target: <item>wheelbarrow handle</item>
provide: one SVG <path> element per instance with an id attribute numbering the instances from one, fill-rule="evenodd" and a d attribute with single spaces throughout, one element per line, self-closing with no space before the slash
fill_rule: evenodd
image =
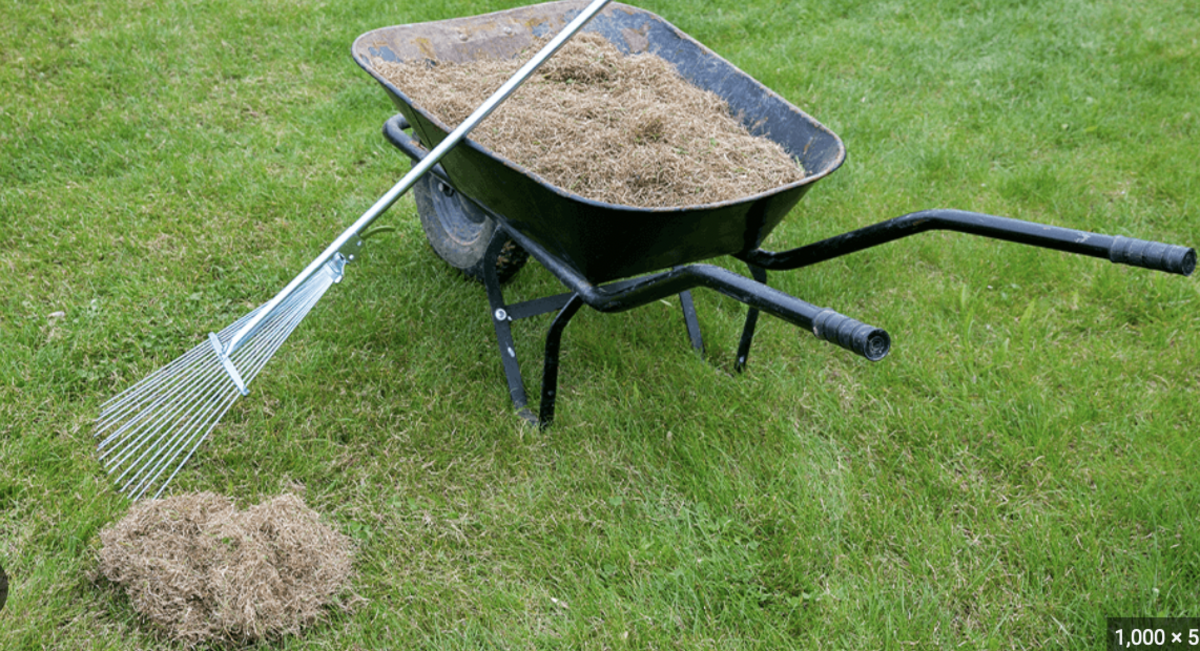
<path id="1" fill-rule="evenodd" d="M 790 270 L 807 266 L 930 230 L 949 230 L 1106 259 L 1119 263 L 1188 276 L 1195 270 L 1197 254 L 1193 248 L 1118 236 L 1105 235 L 961 210 L 937 209 L 915 212 L 788 251 L 777 252 L 755 249 L 736 256 L 749 263 L 770 270 Z"/>
<path id="2" fill-rule="evenodd" d="M 1189 276 L 1196 267 L 1196 250 L 1187 247 L 1114 235 L 1112 244 L 1109 249 L 1109 259 L 1113 262 Z"/>
<path id="3" fill-rule="evenodd" d="M 824 309 L 813 320 L 813 333 L 819 338 L 833 343 L 857 354 L 871 361 L 879 361 L 887 355 L 891 346 L 891 340 L 887 332 L 838 313 L 831 309 Z"/>
<path id="4" fill-rule="evenodd" d="M 384 136 L 403 153 L 409 157 L 415 164 L 420 162 L 429 155 L 429 150 L 423 147 L 418 138 L 407 132 L 411 126 L 403 114 L 397 114 L 385 122 L 383 129 Z M 429 173 L 445 182 L 449 182 L 449 178 L 442 166 L 438 164 L 430 169 Z"/>

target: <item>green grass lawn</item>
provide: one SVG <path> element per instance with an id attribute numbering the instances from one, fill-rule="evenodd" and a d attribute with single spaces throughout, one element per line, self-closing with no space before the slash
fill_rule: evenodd
<path id="1" fill-rule="evenodd" d="M 709 353 L 701 360 L 689 350 L 676 299 L 614 316 L 584 310 L 566 333 L 556 426 L 544 432 L 523 425 L 511 411 L 481 289 L 434 258 L 407 197 L 379 222 L 394 225 L 313 312 L 177 479 L 171 491 L 216 490 L 248 504 L 302 485 L 306 501 L 359 543 L 353 590 L 367 602 L 271 649 L 516 649 L 1101 648 L 1106 615 L 1200 616 L 1200 284 L 1197 280 L 955 234 L 931 233 L 771 279 L 783 290 L 889 330 L 894 352 L 874 365 L 765 317 L 746 374 L 731 371 L 743 307 L 706 290 L 695 293 Z M 122 593 L 94 576 L 99 530 L 127 512 L 94 456 L 90 425 L 100 403 L 269 298 L 409 167 L 379 133 L 392 108 L 384 93 L 348 56 L 354 37 L 378 26 L 472 15 L 523 4 L 519 1 L 12 1 L 0 4 L 0 562 L 13 582 L 0 622 L 0 649 L 173 649 L 140 622 Z M 783 250 L 921 208 L 951 207 L 1192 246 L 1200 244 L 1200 15 L 1192 1 L 936 1 L 647 0 L 639 5 L 656 12 L 829 126 L 850 151 L 844 168 L 817 185 L 766 243 Z M 552 276 L 532 262 L 506 290 L 511 300 L 559 291 Z M 543 316 L 515 327 L 528 375 L 537 379 Z"/>

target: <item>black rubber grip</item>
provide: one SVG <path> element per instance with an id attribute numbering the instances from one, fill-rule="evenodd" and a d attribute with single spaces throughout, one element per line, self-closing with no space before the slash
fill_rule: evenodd
<path id="1" fill-rule="evenodd" d="M 1115 236 L 1109 252 L 1110 261 L 1114 262 L 1188 276 L 1196 269 L 1196 250 L 1187 247 L 1119 236 Z"/>
<path id="2" fill-rule="evenodd" d="M 871 361 L 878 361 L 884 358 L 890 350 L 890 337 L 887 332 L 838 313 L 830 309 L 824 309 L 813 320 L 813 333 L 819 338 L 833 343 L 862 356 Z"/>

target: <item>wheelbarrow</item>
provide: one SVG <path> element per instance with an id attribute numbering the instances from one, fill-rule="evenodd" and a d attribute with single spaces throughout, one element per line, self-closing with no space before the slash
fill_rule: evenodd
<path id="1" fill-rule="evenodd" d="M 554 420 L 561 338 L 567 325 L 583 305 L 601 312 L 621 312 L 679 294 L 691 346 L 703 352 L 703 343 L 690 290 L 701 286 L 714 290 L 749 306 L 734 364 L 738 372 L 746 367 L 760 311 L 770 314 L 875 362 L 886 356 L 892 344 L 888 333 L 830 309 L 819 307 L 768 286 L 767 272 L 797 269 L 929 230 L 948 230 L 1043 247 L 1186 276 L 1195 269 L 1195 249 L 1120 236 L 1109 236 L 960 210 L 928 210 L 912 213 L 787 251 L 764 251 L 762 242 L 816 182 L 832 173 L 846 160 L 844 143 L 829 129 L 656 14 L 613 2 L 584 29 L 601 35 L 626 54 L 651 52 L 670 62 L 687 81 L 720 96 L 753 134 L 774 140 L 803 165 L 805 178 L 756 195 L 718 203 L 670 208 L 641 208 L 593 201 L 546 182 L 536 174 L 467 140 L 448 154 L 413 189 L 421 224 L 431 247 L 444 261 L 483 283 L 511 398 L 521 417 L 546 427 Z M 385 137 L 416 164 L 453 129 L 418 106 L 378 71 L 376 61 L 464 62 L 486 57 L 515 57 L 538 37 L 555 34 L 587 3 L 565 0 L 477 16 L 376 29 L 359 37 L 351 48 L 356 61 L 383 86 L 400 112 L 383 126 Z M 546 337 L 538 415 L 531 412 L 511 330 L 511 321 L 557 311 Z M 501 288 L 531 256 L 549 270 L 568 292 L 509 304 Z M 747 264 L 750 278 L 702 261 L 729 255 Z"/>

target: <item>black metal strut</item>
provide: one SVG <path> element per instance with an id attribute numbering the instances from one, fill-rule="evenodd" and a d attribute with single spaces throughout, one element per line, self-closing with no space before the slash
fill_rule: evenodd
<path id="1" fill-rule="evenodd" d="M 961 210 L 945 209 L 931 209 L 908 214 L 787 251 L 777 252 L 755 249 L 735 256 L 750 264 L 770 270 L 794 270 L 930 230 L 948 230 L 1105 259 L 1118 263 L 1188 276 L 1195 270 L 1197 253 L 1192 248 L 1132 238 L 1105 235 Z"/>
<path id="2" fill-rule="evenodd" d="M 506 305 L 493 265 L 485 265 L 485 280 L 499 348 L 513 402 L 523 418 L 544 428 L 554 420 L 561 337 L 571 319 L 584 304 L 605 314 L 625 311 L 680 293 L 690 338 L 695 349 L 703 347 L 689 290 L 696 287 L 708 287 L 748 305 L 755 320 L 759 311 L 766 312 L 810 331 L 815 335 L 874 361 L 881 359 L 890 351 L 891 339 L 885 331 L 842 315 L 833 310 L 816 306 L 765 285 L 765 271 L 750 269 L 758 281 L 709 264 L 689 265 L 650 275 L 603 285 L 593 285 L 577 272 L 517 230 L 509 227 L 498 214 L 500 222 L 488 251 L 489 258 L 498 253 L 503 239 L 512 238 L 570 289 L 569 293 Z M 549 312 L 560 310 L 547 335 L 539 413 L 536 418 L 529 409 L 509 324 L 512 320 Z M 748 323 L 739 350 L 739 370 L 744 366 L 753 334 L 753 323 Z"/>
<path id="3" fill-rule="evenodd" d="M 932 230 L 948 230 L 1105 259 L 1118 263 L 1188 276 L 1195 271 L 1197 253 L 1192 248 L 1139 239 L 1105 235 L 968 211 L 949 209 L 931 209 L 911 213 L 790 250 L 779 252 L 756 249 L 734 256 L 746 262 L 755 280 L 766 284 L 766 270 L 786 271 L 801 268 Z M 735 367 L 740 371 L 744 368 L 754 334 L 758 313 L 753 308 L 748 311 Z"/>
<path id="4" fill-rule="evenodd" d="M 487 291 L 496 338 L 512 401 L 520 416 L 530 423 L 546 427 L 554 420 L 561 339 L 566 327 L 584 303 L 578 294 L 570 292 L 509 304 L 505 302 L 495 265 L 484 264 L 484 284 Z M 548 313 L 558 311 L 547 334 L 543 362 L 543 374 L 539 412 L 536 416 L 530 411 L 511 329 L 512 321 Z M 686 328 L 693 348 L 702 352 L 703 344 L 698 321 L 690 293 L 686 290 L 679 293 Z M 506 240 L 506 235 L 498 228 L 489 244 L 485 260 L 492 260 L 498 255 Z M 609 284 L 609 290 L 620 291 L 634 284 L 631 280 Z"/>

